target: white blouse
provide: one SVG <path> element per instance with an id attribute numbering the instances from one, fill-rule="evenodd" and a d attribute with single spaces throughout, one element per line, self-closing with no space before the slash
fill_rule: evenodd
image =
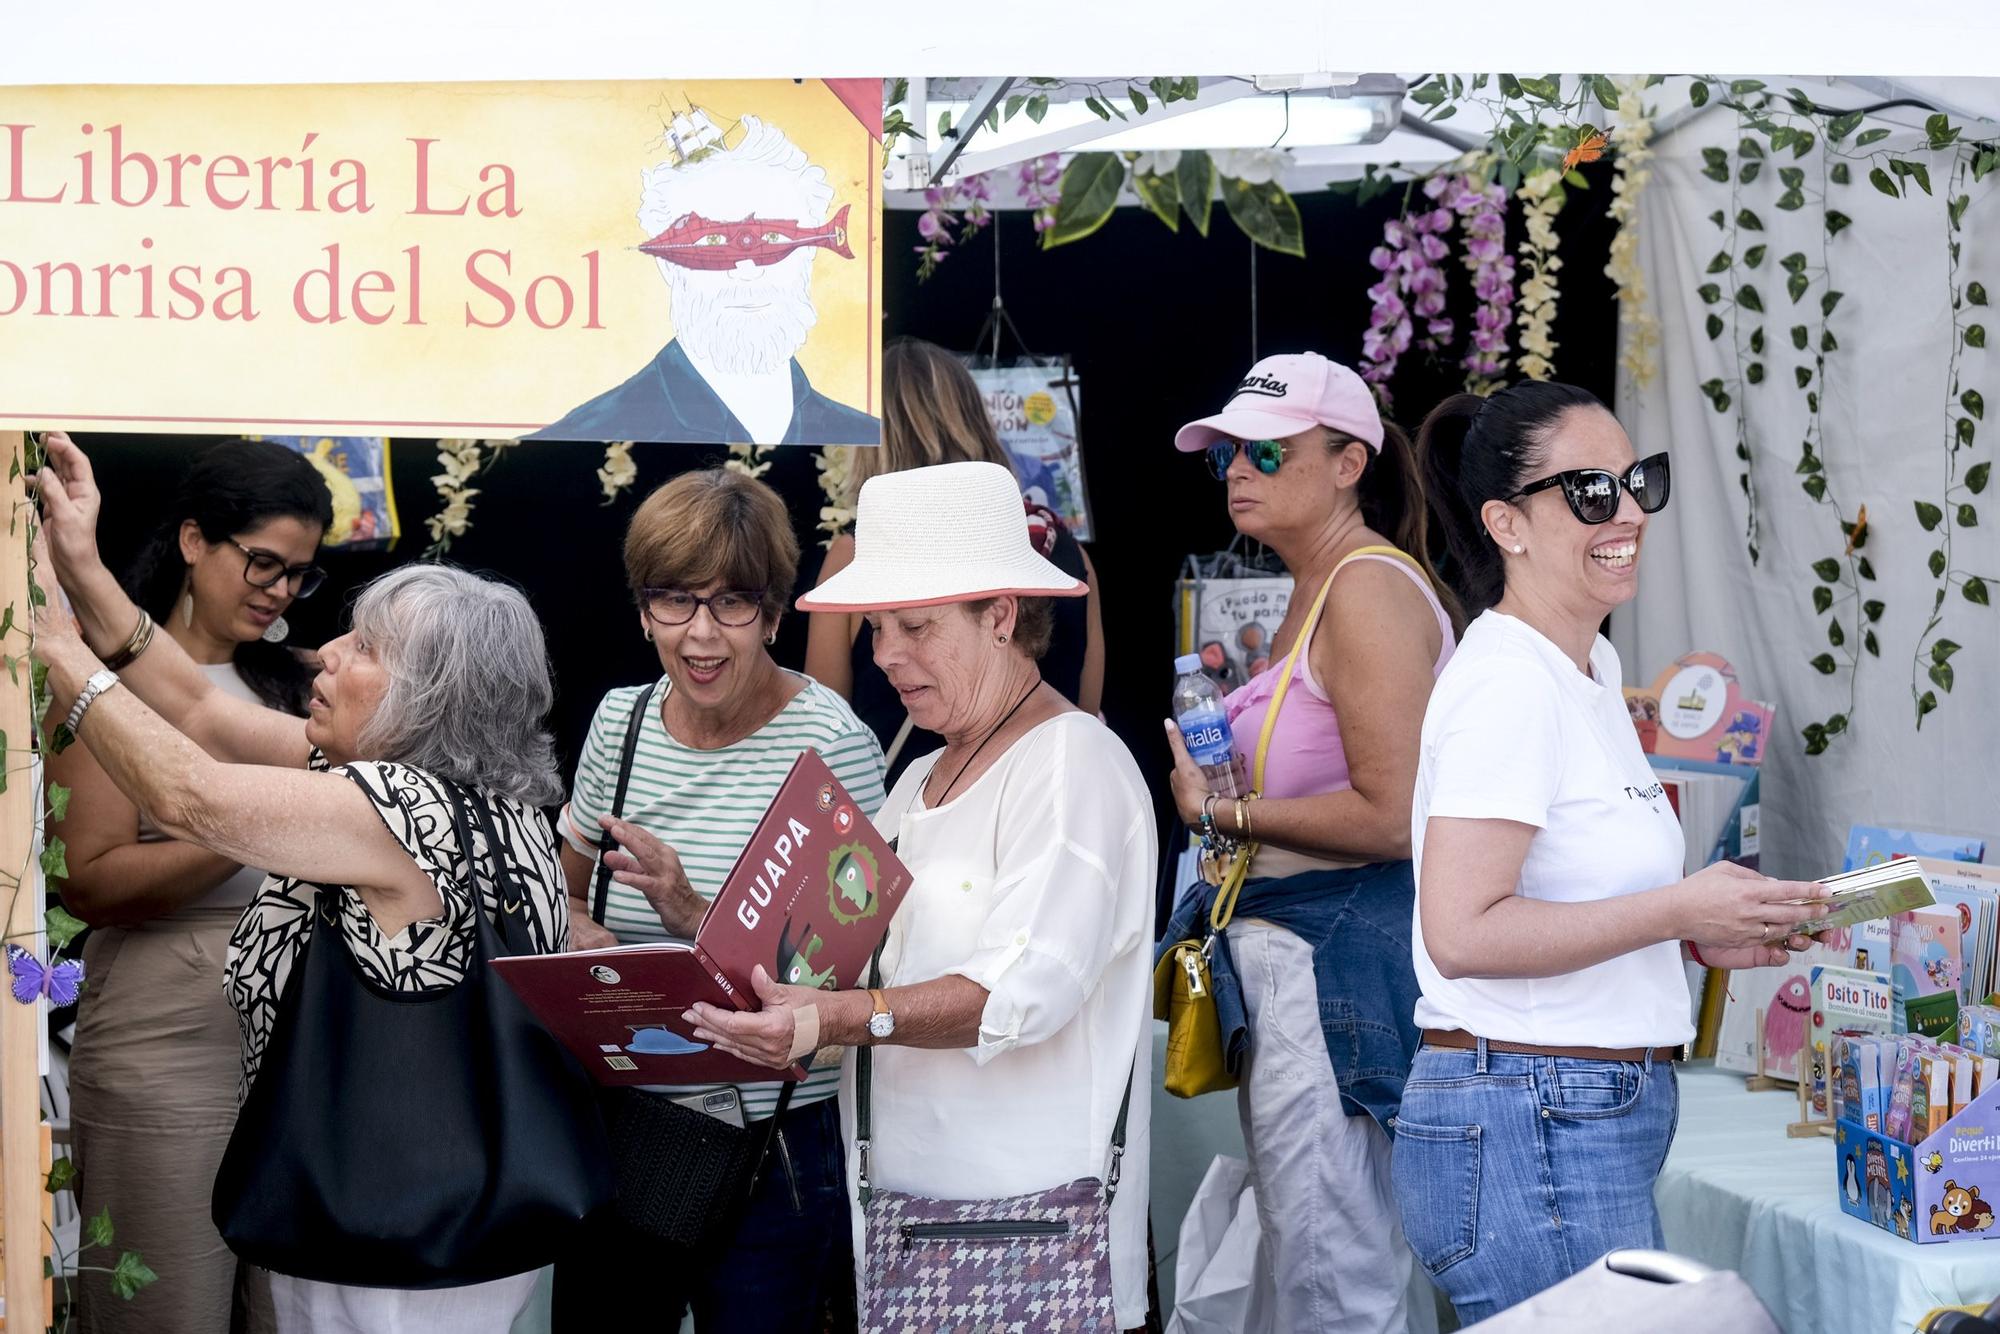
<path id="1" fill-rule="evenodd" d="M 1071 711 L 1039 725 L 1013 744 L 986 772 L 941 807 L 925 808 L 920 792 L 938 757 L 919 759 L 901 776 L 875 821 L 913 872 L 913 885 L 888 930 L 882 957 L 884 986 L 912 985 L 956 973 L 989 991 L 976 1047 L 932 1051 L 888 1044 L 873 1049 L 871 1182 L 877 1187 L 949 1199 L 996 1198 L 1035 1192 L 1107 1171 L 1112 1130 L 1129 1079 L 1132 1093 L 1122 1178 L 1112 1206 L 1110 1240 L 1118 1323 L 1128 1329 L 1145 1323 L 1150 1092 L 1150 964 L 1157 842 L 1151 801 L 1137 766 L 1121 741 L 1094 717 Z M 845 1062 L 840 1095 L 851 1191 L 857 1183 L 853 1054 Z M 866 1274 L 861 1214 L 854 1210 L 856 1270 Z"/>

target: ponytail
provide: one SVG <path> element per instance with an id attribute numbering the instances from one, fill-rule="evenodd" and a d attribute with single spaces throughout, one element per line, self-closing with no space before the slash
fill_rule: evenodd
<path id="1" fill-rule="evenodd" d="M 1426 575 L 1455 628 L 1463 630 L 1463 612 L 1455 592 L 1441 578 L 1431 559 L 1428 507 L 1425 484 L 1413 446 L 1404 431 L 1384 419 L 1382 450 L 1370 452 L 1356 491 L 1364 519 L 1372 529 L 1389 537 L 1398 548 L 1412 557 Z"/>
<path id="2" fill-rule="evenodd" d="M 1419 429 L 1417 447 L 1429 500 L 1445 538 L 1449 561 L 1448 575 L 1469 618 L 1494 606 L 1505 591 L 1505 564 L 1480 514 L 1487 502 L 1513 498 L 1547 454 L 1547 440 L 1563 413 L 1582 406 L 1605 410 L 1600 400 L 1584 389 L 1556 382 L 1523 381 L 1484 398 L 1466 392 L 1449 397 L 1432 410 Z"/>

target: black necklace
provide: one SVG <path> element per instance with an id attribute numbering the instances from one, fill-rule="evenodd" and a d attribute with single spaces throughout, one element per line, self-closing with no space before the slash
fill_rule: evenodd
<path id="1" fill-rule="evenodd" d="M 950 793 L 986 745 L 1036 692 L 1042 684 L 1039 678 L 994 727 L 988 731 L 961 766 L 941 795 L 930 804 L 934 807 L 943 805 L 948 798 Z"/>

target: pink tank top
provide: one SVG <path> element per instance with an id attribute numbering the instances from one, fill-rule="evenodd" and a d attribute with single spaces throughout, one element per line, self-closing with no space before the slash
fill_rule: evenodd
<path id="1" fill-rule="evenodd" d="M 1292 689 L 1288 691 L 1267 752 L 1262 796 L 1273 798 L 1295 798 L 1345 790 L 1352 787 L 1337 716 L 1329 696 L 1310 669 L 1310 647 L 1299 655 Z M 1274 655 L 1272 666 L 1229 695 L 1224 703 L 1246 779 L 1252 775 L 1256 749 L 1270 701 L 1282 673 L 1283 659 Z M 1442 645 L 1433 668 L 1433 678 L 1443 670 L 1456 648 L 1450 620 L 1422 573 L 1403 559 L 1364 551 L 1349 557 L 1351 561 L 1370 560 L 1389 564 L 1416 583 L 1437 618 Z"/>

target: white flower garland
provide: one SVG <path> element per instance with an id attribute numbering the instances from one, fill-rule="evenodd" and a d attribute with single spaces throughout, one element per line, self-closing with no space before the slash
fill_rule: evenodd
<path id="1" fill-rule="evenodd" d="M 441 556 L 449 547 L 452 540 L 465 534 L 469 528 L 473 498 L 479 494 L 479 489 L 469 484 L 489 461 L 482 450 L 482 442 L 471 439 L 447 439 L 439 441 L 439 469 L 432 481 L 442 503 L 439 511 L 426 521 L 432 544 L 424 552 L 425 557 Z"/>
<path id="2" fill-rule="evenodd" d="M 607 444 L 603 462 L 596 474 L 605 498 L 602 503 L 607 506 L 613 503 L 621 492 L 633 485 L 636 480 L 636 465 L 631 456 L 634 441 L 621 441 Z"/>
<path id="3" fill-rule="evenodd" d="M 1516 364 L 1524 377 L 1546 381 L 1554 375 L 1553 357 L 1557 346 L 1551 335 L 1559 292 L 1556 276 L 1563 262 L 1555 252 L 1560 242 L 1552 224 L 1565 199 L 1560 187 L 1563 173 L 1559 167 L 1549 166 L 1529 174 L 1515 193 L 1522 202 L 1527 238 L 1519 247 L 1525 273 L 1519 288 L 1519 343 L 1522 353 Z"/>
<path id="4" fill-rule="evenodd" d="M 722 466 L 753 479 L 761 478 L 771 467 L 771 455 L 777 447 L 748 444 L 733 444 L 728 447 L 729 457 Z"/>
<path id="5" fill-rule="evenodd" d="M 1644 389 L 1657 375 L 1656 352 L 1660 344 L 1660 322 L 1649 308 L 1645 276 L 1639 260 L 1638 198 L 1649 181 L 1653 124 L 1641 100 L 1646 81 L 1637 78 L 1619 81 L 1618 121 L 1607 133 L 1615 154 L 1615 172 L 1611 187 L 1612 199 L 1606 214 L 1617 226 L 1604 273 L 1616 282 L 1625 335 L 1619 361 L 1636 389 Z"/>
<path id="6" fill-rule="evenodd" d="M 818 528 L 828 535 L 820 544 L 829 547 L 835 537 L 849 528 L 856 516 L 848 498 L 855 450 L 847 445 L 822 448 L 815 456 L 815 464 L 825 502 L 820 511 Z"/>

